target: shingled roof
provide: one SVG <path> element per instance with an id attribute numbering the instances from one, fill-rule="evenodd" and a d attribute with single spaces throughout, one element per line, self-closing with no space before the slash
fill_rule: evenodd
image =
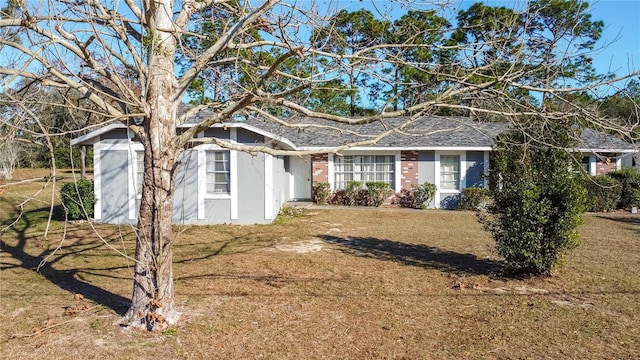
<path id="1" fill-rule="evenodd" d="M 465 117 L 421 117 L 411 122 L 400 131 L 392 133 L 373 144 L 358 146 L 357 148 L 419 149 L 467 149 L 488 150 L 494 145 L 494 141 L 498 134 L 507 130 L 511 127 L 509 123 L 493 122 L 483 122 Z M 287 120 L 288 126 L 261 118 L 254 117 L 247 119 L 227 122 L 226 125 L 252 128 L 266 135 L 292 145 L 297 149 L 327 148 L 372 139 L 383 132 L 400 126 L 407 121 L 409 117 L 395 117 L 358 125 L 341 124 L 322 119 L 303 117 L 295 117 Z M 577 150 L 601 152 L 631 152 L 638 151 L 636 146 L 619 139 L 615 136 L 589 129 L 584 129 Z M 178 127 L 189 127 L 204 120 L 211 115 L 210 110 L 203 110 Z M 73 144 L 90 144 L 90 139 L 103 133 L 107 128 L 103 128 L 74 140 Z M 224 124 L 218 124 L 214 126 L 224 126 Z"/>
<path id="2" fill-rule="evenodd" d="M 492 147 L 498 134 L 511 128 L 511 124 L 504 122 L 484 122 L 466 117 L 447 117 L 433 116 L 417 118 L 401 130 L 381 139 L 374 144 L 359 146 L 366 148 L 412 149 L 465 148 L 487 149 Z M 273 134 L 275 138 L 287 139 L 298 148 L 307 149 L 331 147 L 372 139 L 384 131 L 398 127 L 410 119 L 406 117 L 395 117 L 358 125 L 341 124 L 322 119 L 306 117 L 294 117 L 286 120 L 289 125 L 287 126 L 259 117 L 253 117 L 244 120 L 232 122 L 249 125 Z M 611 135 L 590 129 L 583 129 L 578 150 L 629 152 L 638 150 L 635 146 Z M 186 125 L 200 122 L 210 115 L 209 110 L 203 110 L 187 121 Z"/>
<path id="3" fill-rule="evenodd" d="M 412 122 L 401 130 L 393 133 L 368 146 L 369 147 L 404 148 L 447 147 L 458 147 L 487 148 L 492 146 L 495 136 L 509 127 L 506 123 L 483 123 L 463 118 L 431 118 L 423 117 Z M 322 119 L 302 118 L 293 120 L 290 126 L 285 126 L 261 119 L 253 119 L 246 121 L 247 124 L 264 129 L 278 136 L 286 138 L 298 146 L 303 148 L 326 147 L 332 147 L 360 141 L 374 139 L 377 135 L 400 126 L 409 119 L 398 117 L 357 125 L 336 124 Z"/>

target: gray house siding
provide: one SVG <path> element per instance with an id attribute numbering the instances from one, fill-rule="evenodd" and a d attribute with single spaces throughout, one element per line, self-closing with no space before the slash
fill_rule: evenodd
<path id="1" fill-rule="evenodd" d="M 279 212 L 279 209 L 281 209 L 288 198 L 288 175 L 285 170 L 284 157 L 278 156 L 274 157 L 273 174 L 273 179 L 272 181 L 274 197 L 273 195 L 272 220 L 276 217 Z"/>
<path id="2" fill-rule="evenodd" d="M 464 173 L 466 174 L 465 183 L 465 187 L 484 187 L 484 171 L 485 167 L 484 160 L 484 152 L 480 151 L 466 151 L 466 170 Z"/>
<path id="3" fill-rule="evenodd" d="M 123 224 L 129 223 L 129 201 L 128 160 L 128 151 L 113 150 L 109 151 L 103 151 L 99 154 L 101 173 L 101 178 L 99 196 L 99 201 L 102 207 L 101 215 L 101 221 L 106 223 Z M 127 192 L 122 190 L 127 188 Z"/>
<path id="4" fill-rule="evenodd" d="M 204 151 L 214 149 L 211 145 L 202 145 L 186 151 L 180 156 L 174 198 L 173 222 L 177 223 L 190 224 L 205 224 L 228 223 L 247 224 L 271 222 L 287 199 L 288 191 L 288 177 L 285 171 L 283 157 L 274 158 L 260 154 L 252 154 L 236 151 L 230 151 L 236 159 L 230 162 L 230 186 L 235 189 L 235 199 L 233 193 L 219 198 L 206 194 L 206 183 L 201 172 Z M 134 189 L 136 180 L 136 150 L 141 150 L 140 144 L 130 141 L 125 129 L 115 129 L 100 136 L 99 140 L 94 144 L 97 163 L 96 191 L 101 201 L 96 206 L 99 221 L 104 223 L 125 224 L 134 224 L 137 220 L 140 200 Z M 265 142 L 262 135 L 238 129 L 235 140 L 246 143 L 253 145 Z M 206 130 L 206 135 L 234 140 L 232 134 L 236 129 L 225 130 L 220 128 Z M 265 157 L 269 162 L 269 167 L 265 168 Z M 271 201 L 267 207 L 266 200 Z M 271 183 L 266 190 L 267 182 Z"/>
<path id="5" fill-rule="evenodd" d="M 237 128 L 237 141 L 244 144 L 251 145 L 255 145 L 264 144 L 265 142 L 264 136 L 255 133 L 242 128 Z"/>
<path id="6" fill-rule="evenodd" d="M 418 176 L 419 180 L 419 184 L 423 184 L 427 182 L 434 184 L 435 182 L 435 151 L 422 151 L 419 153 Z"/>
<path id="7" fill-rule="evenodd" d="M 260 223 L 271 222 L 265 220 L 265 154 L 259 154 L 254 155 L 242 152 L 238 152 L 238 166 L 237 173 L 238 199 L 237 197 L 239 219 L 233 222 L 248 224 L 251 223 Z M 241 140 L 239 135 L 238 140 Z"/>
<path id="8" fill-rule="evenodd" d="M 101 141 L 118 140 L 128 140 L 129 136 L 126 129 L 118 129 L 101 135 L 100 139 Z"/>
<path id="9" fill-rule="evenodd" d="M 222 128 L 210 128 L 204 131 L 204 137 L 211 138 L 211 137 L 215 137 L 220 139 L 229 140 L 231 135 L 229 130 L 226 130 Z"/>
<path id="10" fill-rule="evenodd" d="M 196 223 L 199 224 L 227 224 L 235 222 L 231 218 L 231 200 L 227 199 L 205 199 L 204 204 L 205 219 L 198 219 Z"/>
<path id="11" fill-rule="evenodd" d="M 193 150 L 186 150 L 179 158 L 179 169 L 176 180 L 174 199 L 173 219 L 174 223 L 182 223 L 189 224 L 197 222 L 198 206 L 198 162 L 197 151 Z"/>

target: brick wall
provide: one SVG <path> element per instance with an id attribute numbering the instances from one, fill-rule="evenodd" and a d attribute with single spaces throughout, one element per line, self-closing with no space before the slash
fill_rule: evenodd
<path id="1" fill-rule="evenodd" d="M 616 159 L 615 154 L 609 153 L 603 153 L 596 156 L 596 174 L 599 175 L 605 174 L 611 171 L 616 170 Z"/>
<path id="2" fill-rule="evenodd" d="M 328 174 L 328 154 L 315 154 L 311 156 L 312 168 L 312 184 L 314 185 L 318 183 L 329 183 Z"/>
<path id="3" fill-rule="evenodd" d="M 401 151 L 401 188 L 407 189 L 411 189 L 413 186 L 417 186 L 419 181 L 418 172 L 418 161 L 419 155 L 418 151 Z"/>

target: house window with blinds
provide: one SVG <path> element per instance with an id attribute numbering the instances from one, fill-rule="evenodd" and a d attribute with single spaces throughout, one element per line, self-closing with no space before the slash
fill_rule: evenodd
<path id="1" fill-rule="evenodd" d="M 460 190 L 460 155 L 440 155 L 440 189 L 445 190 Z"/>
<path id="2" fill-rule="evenodd" d="M 345 189 L 349 181 L 358 181 L 365 187 L 367 182 L 382 182 L 390 184 L 393 189 L 395 156 L 391 155 L 368 155 L 366 156 L 350 156 L 334 157 L 334 163 L 335 189 Z"/>
<path id="3" fill-rule="evenodd" d="M 229 181 L 229 151 L 206 151 L 206 186 L 207 194 L 230 194 Z"/>

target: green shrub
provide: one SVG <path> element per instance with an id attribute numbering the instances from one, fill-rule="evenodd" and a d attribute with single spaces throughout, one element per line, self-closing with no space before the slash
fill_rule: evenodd
<path id="1" fill-rule="evenodd" d="M 401 207 L 420 209 L 425 209 L 433 199 L 436 192 L 436 185 L 426 182 L 424 184 L 416 186 L 409 190 L 407 189 L 403 189 L 398 193 L 396 193 L 392 203 Z"/>
<path id="2" fill-rule="evenodd" d="M 349 181 L 346 186 L 346 189 L 339 189 L 334 191 L 327 199 L 327 203 L 334 205 L 351 206 L 355 205 L 357 201 L 358 194 L 361 188 L 361 183 L 357 181 Z"/>
<path id="3" fill-rule="evenodd" d="M 483 188 L 472 187 L 470 188 L 466 188 L 462 190 L 460 202 L 458 204 L 458 208 L 462 210 L 480 210 L 485 208 L 489 202 L 490 196 L 489 189 Z"/>
<path id="4" fill-rule="evenodd" d="M 313 185 L 313 199 L 314 203 L 321 205 L 323 205 L 327 204 L 328 199 L 330 195 L 330 184 L 325 182 L 320 182 L 322 183 L 317 183 Z"/>
<path id="5" fill-rule="evenodd" d="M 373 206 L 378 207 L 383 204 L 387 197 L 391 195 L 392 193 L 390 184 L 382 182 L 366 182 L 366 192 L 367 198 L 366 202 L 360 205 L 369 206 Z"/>
<path id="6" fill-rule="evenodd" d="M 68 183 L 63 186 L 61 190 L 61 200 L 67 216 L 71 220 L 80 220 L 92 218 L 94 214 L 94 206 L 96 202 L 96 198 L 94 192 L 93 181 L 82 179 L 75 183 Z"/>
<path id="7" fill-rule="evenodd" d="M 587 191 L 587 210 L 597 212 L 616 210 L 621 197 L 622 187 L 618 181 L 607 175 L 598 175 L 596 176 L 589 176 L 585 178 L 584 185 Z"/>
<path id="8" fill-rule="evenodd" d="M 327 201 L 330 204 L 334 205 L 351 206 L 356 205 L 357 201 L 358 195 L 361 189 L 361 183 L 357 181 L 349 181 L 346 186 L 346 189 L 339 189 L 334 191 L 329 197 Z"/>
<path id="9" fill-rule="evenodd" d="M 368 190 L 368 189 L 359 189 L 354 193 L 354 198 L 353 205 L 360 206 L 372 206 L 373 201 L 374 200 L 370 198 L 370 194 Z"/>
<path id="10" fill-rule="evenodd" d="M 345 189 L 338 189 L 333 192 L 327 199 L 327 203 L 333 205 L 337 205 L 350 206 L 351 204 L 351 199 L 349 195 L 346 191 Z"/>
<path id="11" fill-rule="evenodd" d="M 489 181 L 492 201 L 487 207 L 488 214 L 480 214 L 479 218 L 486 230 L 491 232 L 495 241 L 498 254 L 503 257 L 512 268 L 518 272 L 547 276 L 551 274 L 555 266 L 562 263 L 568 250 L 579 245 L 578 225 L 582 222 L 581 216 L 585 208 L 586 194 L 580 176 L 571 171 L 573 160 L 570 154 L 563 149 L 575 146 L 566 130 L 571 127 L 543 122 L 539 128 L 529 132 L 511 131 L 498 136 L 489 171 Z M 536 143 L 536 139 L 544 139 L 555 147 Z"/>
<path id="12" fill-rule="evenodd" d="M 428 182 L 426 182 L 418 186 L 413 190 L 416 203 L 419 205 L 419 208 L 425 208 L 434 198 L 437 190 L 436 185 Z"/>
<path id="13" fill-rule="evenodd" d="M 357 181 L 349 181 L 346 186 L 345 192 L 346 196 L 346 202 L 344 205 L 352 206 L 356 204 L 357 197 L 362 187 L 362 186 L 361 182 Z"/>
<path id="14" fill-rule="evenodd" d="M 628 168 L 610 172 L 607 175 L 615 179 L 620 183 L 622 188 L 620 198 L 617 207 L 621 209 L 629 208 L 635 206 L 640 206 L 640 172 L 634 169 Z"/>
<path id="15" fill-rule="evenodd" d="M 357 181 L 351 181 L 347 183 L 346 189 L 340 189 L 335 191 L 328 197 L 327 202 L 332 205 L 355 206 L 379 206 L 383 204 L 386 198 L 392 194 L 389 184 L 381 182 L 366 182 L 366 188 L 362 188 L 361 183 Z"/>

